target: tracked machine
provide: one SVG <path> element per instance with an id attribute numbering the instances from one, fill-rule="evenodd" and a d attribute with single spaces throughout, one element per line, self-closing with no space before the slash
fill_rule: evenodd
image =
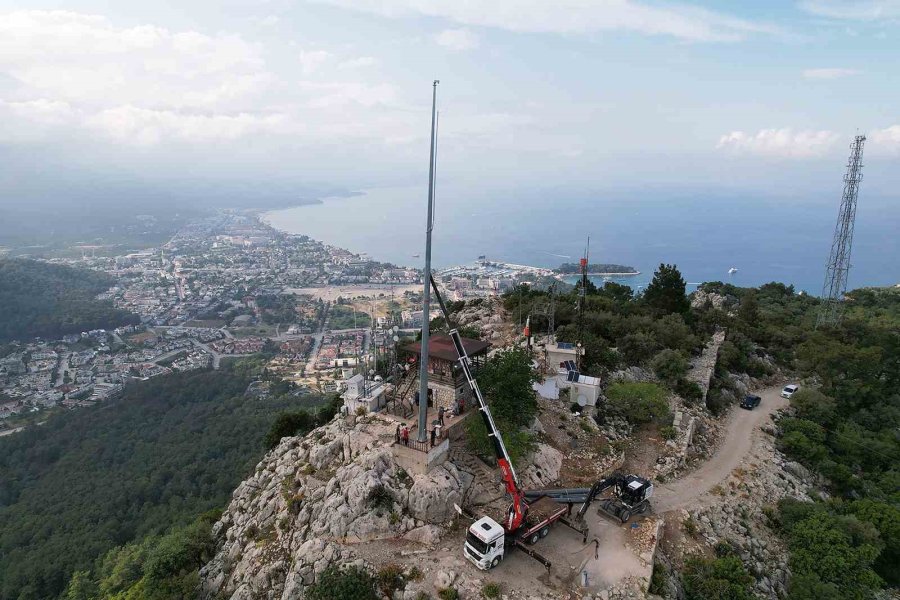
<path id="1" fill-rule="evenodd" d="M 457 329 L 453 327 L 451 318 L 433 276 L 430 276 L 431 285 L 445 320 L 450 330 L 449 334 L 456 349 L 460 366 L 477 402 L 478 409 L 491 441 L 506 492 L 512 501 L 501 523 L 489 516 L 483 516 L 475 520 L 468 529 L 463 552 L 465 557 L 479 568 L 486 570 L 497 566 L 510 550 L 518 548 L 550 569 L 551 562 L 530 548 L 547 535 L 554 524 L 560 523 L 579 533 L 586 543 L 588 530 L 583 519 L 589 505 L 606 489 L 616 485 L 617 495 L 629 511 L 644 512 L 649 505 L 647 501 L 652 494 L 653 487 L 647 480 L 634 476 L 623 477 L 620 483 L 616 476 L 600 481 L 591 488 L 579 488 L 548 490 L 523 491 L 496 423 L 472 373 L 471 364 Z M 570 520 L 572 508 L 576 504 L 582 504 L 574 519 Z"/>

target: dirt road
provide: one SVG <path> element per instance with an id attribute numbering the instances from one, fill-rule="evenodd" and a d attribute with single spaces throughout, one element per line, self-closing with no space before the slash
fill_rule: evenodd
<path id="1" fill-rule="evenodd" d="M 754 436 L 761 435 L 760 426 L 770 421 L 770 416 L 776 411 L 788 405 L 788 401 L 780 397 L 781 386 L 764 389 L 756 392 L 762 399 L 761 405 L 754 410 L 750 411 L 735 407 L 729 416 L 724 439 L 712 458 L 706 462 L 695 471 L 678 480 L 665 484 L 657 484 L 653 504 L 653 511 L 658 514 L 683 508 L 696 508 L 712 488 L 726 479 L 748 454 L 752 447 Z"/>

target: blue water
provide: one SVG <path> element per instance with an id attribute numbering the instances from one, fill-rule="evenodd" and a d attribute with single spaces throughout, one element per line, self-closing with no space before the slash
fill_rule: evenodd
<path id="1" fill-rule="evenodd" d="M 483 253 L 492 259 L 552 268 L 564 262 L 578 262 L 590 234 L 590 261 L 630 265 L 643 272 L 639 277 L 615 279 L 635 287 L 645 285 L 660 262 L 676 263 L 689 283 L 719 280 L 749 287 L 776 280 L 815 294 L 820 292 L 837 211 L 840 189 L 830 198 L 812 200 L 660 191 L 609 192 L 533 191 L 502 194 L 481 191 L 439 189 L 434 232 L 433 265 L 437 268 L 470 262 Z M 268 212 L 264 218 L 277 229 L 304 235 L 399 265 L 424 266 L 425 188 L 386 188 L 347 198 L 329 198 L 318 204 Z M 888 199 L 866 199 L 861 191 L 849 287 L 900 283 L 900 208 Z M 739 269 L 734 275 L 727 274 L 730 266 Z"/>

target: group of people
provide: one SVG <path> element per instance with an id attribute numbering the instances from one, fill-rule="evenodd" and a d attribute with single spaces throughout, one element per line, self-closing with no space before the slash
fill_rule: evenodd
<path id="1" fill-rule="evenodd" d="M 440 407 L 438 411 L 438 418 L 434 423 L 430 431 L 430 446 L 434 448 L 440 428 L 444 426 L 444 419 L 445 411 L 444 407 Z M 399 444 L 401 443 L 405 446 L 409 447 L 410 433 L 410 426 L 398 424 L 395 431 L 395 442 Z"/>

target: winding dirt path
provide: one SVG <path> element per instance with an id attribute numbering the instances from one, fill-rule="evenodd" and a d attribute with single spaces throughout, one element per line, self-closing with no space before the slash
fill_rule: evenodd
<path id="1" fill-rule="evenodd" d="M 713 487 L 725 480 L 734 469 L 739 466 L 752 449 L 754 436 L 762 435 L 760 427 L 763 423 L 767 423 L 774 412 L 788 405 L 788 400 L 780 397 L 781 386 L 763 389 L 756 392 L 762 398 L 761 405 L 751 412 L 737 407 L 733 408 L 726 424 L 725 438 L 712 457 L 693 472 L 680 479 L 664 484 L 657 484 L 653 507 L 655 513 L 660 514 L 684 508 L 692 509 L 703 504 L 704 498 Z"/>

